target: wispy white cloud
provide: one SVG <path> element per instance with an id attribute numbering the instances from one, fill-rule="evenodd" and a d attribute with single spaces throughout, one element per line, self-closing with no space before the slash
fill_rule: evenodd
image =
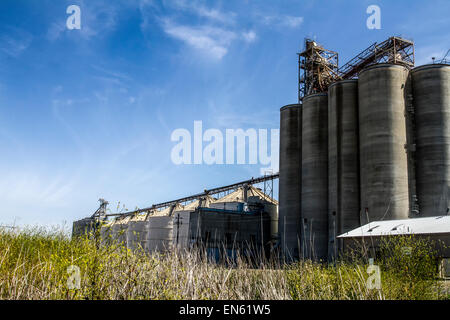
<path id="1" fill-rule="evenodd" d="M 241 33 L 243 38 L 246 42 L 251 43 L 255 41 L 256 41 L 257 37 L 255 32 L 251 30 L 249 31 Z"/>
<path id="2" fill-rule="evenodd" d="M 206 18 L 210 20 L 227 24 L 235 23 L 236 13 L 232 12 L 224 12 L 216 8 L 208 8 L 198 1 L 177 0 L 169 3 L 174 7 L 179 10 L 186 11 L 194 14 L 200 17 Z"/>
<path id="3" fill-rule="evenodd" d="M 54 117 L 63 127 L 72 140 L 79 150 L 84 160 L 86 159 L 87 149 L 85 143 L 77 131 L 64 116 L 64 110 L 71 107 L 72 105 L 86 102 L 89 100 L 86 98 L 81 101 L 73 101 L 75 100 L 67 97 L 62 99 L 56 99 L 56 98 L 52 100 L 52 113 Z"/>
<path id="4" fill-rule="evenodd" d="M 111 31 L 115 29 L 117 25 L 117 19 L 120 8 L 110 2 L 104 2 L 104 3 L 96 1 L 95 4 L 90 2 L 89 5 L 83 6 L 82 12 L 83 18 L 83 22 L 81 32 L 87 37 L 91 37 L 102 34 L 106 32 Z"/>
<path id="5" fill-rule="evenodd" d="M 114 79 L 118 82 L 122 83 L 123 82 L 128 82 L 133 80 L 133 78 L 127 74 L 113 70 L 107 69 L 101 66 L 97 65 L 92 65 L 92 68 L 103 76 L 105 76 L 109 78 Z"/>
<path id="6" fill-rule="evenodd" d="M 217 112 L 211 116 L 213 117 L 209 120 L 215 126 L 219 128 L 268 128 L 273 126 L 273 121 L 269 120 L 272 118 L 268 118 L 268 114 L 259 115 L 250 115 L 246 116 L 239 112 L 234 112 L 220 113 L 220 110 L 217 110 Z"/>
<path id="7" fill-rule="evenodd" d="M 163 28 L 164 32 L 173 37 L 184 42 L 189 45 L 206 53 L 210 56 L 216 59 L 221 59 L 228 53 L 228 48 L 233 40 L 237 38 L 235 32 L 216 27 L 208 26 L 193 27 L 191 26 L 179 25 L 166 18 L 163 23 Z"/>
<path id="8" fill-rule="evenodd" d="M 33 37 L 31 34 L 24 30 L 18 28 L 12 27 L 7 27 L 8 32 L 0 36 L 0 51 L 9 56 L 15 58 L 24 52 L 30 45 L 32 43 Z"/>
<path id="9" fill-rule="evenodd" d="M 295 28 L 299 26 L 303 23 L 304 19 L 303 17 L 287 16 L 285 18 L 284 24 L 290 27 Z"/>
<path id="10" fill-rule="evenodd" d="M 217 8 L 207 7 L 201 1 L 192 1 L 180 0 L 164 2 L 164 5 L 172 9 L 170 14 L 164 13 L 160 6 L 149 0 L 141 0 L 140 7 L 142 18 L 141 28 L 144 34 L 148 31 L 153 22 L 160 25 L 164 32 L 171 37 L 181 41 L 188 46 L 215 60 L 220 60 L 228 53 L 231 46 L 234 41 L 244 41 L 252 44 L 256 39 L 256 32 L 252 30 L 248 31 L 242 30 L 236 24 L 236 19 L 237 15 L 233 12 L 225 12 Z M 180 20 L 178 13 L 194 15 L 197 19 L 188 23 Z"/>
<path id="11" fill-rule="evenodd" d="M 104 1 L 98 1 L 92 2 L 91 0 L 87 6 L 82 0 L 80 4 L 81 14 L 81 30 L 68 30 L 66 26 L 66 20 L 60 19 L 58 21 L 52 22 L 48 28 L 46 36 L 49 41 L 56 41 L 65 34 L 76 33 L 74 32 L 80 33 L 84 39 L 90 39 L 102 35 L 115 29 L 117 25 L 117 18 L 122 4 Z"/>
<path id="12" fill-rule="evenodd" d="M 416 55 L 415 64 L 418 66 L 431 63 L 433 62 L 432 58 L 434 58 L 438 61 L 444 58 L 445 54 L 447 53 L 448 49 L 445 44 L 440 44 L 442 45 L 437 45 L 427 46 L 421 47 L 417 49 L 415 55 Z M 448 57 L 447 55 L 447 59 L 450 59 L 450 53 Z"/>
<path id="13" fill-rule="evenodd" d="M 60 38 L 60 37 L 65 30 L 66 29 L 66 25 L 61 21 L 57 22 L 54 22 L 52 23 L 47 31 L 47 35 L 46 36 L 48 40 L 52 42 Z"/>
<path id="14" fill-rule="evenodd" d="M 63 207 L 65 203 L 69 199 L 75 183 L 74 177 L 61 176 L 56 175 L 52 177 L 43 176 L 34 172 L 25 172 L 11 172 L 8 174 L 4 175 L 0 183 L 0 191 L 2 195 L 2 201 L 14 203 L 14 202 L 24 204 L 24 203 L 44 205 L 48 207 Z"/>
<path id="15" fill-rule="evenodd" d="M 280 15 L 263 15 L 261 20 L 265 25 L 279 27 L 297 28 L 298 27 L 303 23 L 304 19 L 304 18 L 300 16 Z"/>

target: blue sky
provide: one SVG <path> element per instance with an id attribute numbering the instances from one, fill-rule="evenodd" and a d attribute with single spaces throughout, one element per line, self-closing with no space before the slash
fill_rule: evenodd
<path id="1" fill-rule="evenodd" d="M 145 0 L 109 1 L 1 0 L 0 9 L 0 224 L 60 224 L 87 216 L 97 208 L 97 198 L 104 197 L 115 207 L 119 201 L 131 209 L 195 193 L 205 189 L 259 176 L 261 165 L 174 165 L 169 157 L 175 144 L 169 138 L 176 128 L 193 129 L 194 120 L 202 120 L 204 128 L 279 129 L 279 107 L 297 101 L 297 56 L 305 37 L 314 38 L 328 48 L 339 52 L 342 63 L 376 41 L 382 41 L 395 34 L 415 40 L 417 65 L 430 62 L 432 56 L 442 57 L 450 47 L 450 1 L 399 1 L 297 0 L 159 1 Z M 373 4 L 381 6 L 382 30 L 366 29 L 366 8 Z M 82 14 L 82 30 L 68 30 L 66 8 L 72 4 L 80 6 Z"/>

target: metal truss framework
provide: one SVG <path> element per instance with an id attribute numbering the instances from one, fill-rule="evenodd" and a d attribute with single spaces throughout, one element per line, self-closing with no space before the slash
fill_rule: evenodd
<path id="1" fill-rule="evenodd" d="M 438 62 L 438 63 L 443 64 L 450 64 L 450 59 L 449 55 L 450 53 L 450 49 L 449 49 L 444 57 L 439 61 Z"/>
<path id="2" fill-rule="evenodd" d="M 338 53 L 324 48 L 311 39 L 305 39 L 305 50 L 298 54 L 299 62 L 299 102 L 305 96 L 312 94 L 326 91 L 329 85 L 333 82 L 335 78 L 339 76 L 338 71 Z"/>
<path id="3" fill-rule="evenodd" d="M 332 51 L 327 50 L 313 41 L 308 39 L 305 40 L 305 51 L 299 54 L 299 102 L 301 102 L 306 95 L 317 93 L 326 92 L 331 83 L 341 80 L 356 78 L 363 69 L 373 64 L 382 63 L 389 63 L 403 65 L 409 68 L 414 67 L 415 61 L 415 55 L 414 42 L 398 37 L 391 37 L 385 41 L 380 43 L 374 43 L 340 68 L 338 66 L 338 54 Z"/>
<path id="4" fill-rule="evenodd" d="M 101 205 L 99 209 L 95 212 L 92 218 L 97 217 L 124 217 L 136 215 L 141 213 L 145 213 L 149 214 L 159 209 L 174 206 L 178 204 L 184 203 L 197 200 L 201 200 L 208 196 L 217 194 L 224 193 L 237 189 L 241 187 L 248 187 L 255 184 L 264 183 L 280 178 L 278 172 L 276 174 L 268 175 L 262 176 L 264 177 L 254 178 L 233 184 L 232 185 L 224 186 L 208 190 L 206 190 L 202 193 L 197 194 L 175 200 L 165 202 L 153 205 L 151 207 L 140 209 L 133 211 L 122 213 L 118 213 L 106 214 L 106 208 L 107 202 L 101 199 Z M 105 213 L 100 216 L 99 212 Z"/>
<path id="5" fill-rule="evenodd" d="M 107 207 L 109 203 L 105 200 L 101 198 L 100 200 L 99 198 L 100 205 L 99 207 L 94 213 L 91 217 L 92 218 L 103 218 L 107 216 Z"/>

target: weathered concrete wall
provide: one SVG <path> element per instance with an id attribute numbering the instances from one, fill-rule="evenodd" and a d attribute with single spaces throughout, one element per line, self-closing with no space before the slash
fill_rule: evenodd
<path id="1" fill-rule="evenodd" d="M 302 132 L 302 107 L 298 104 L 284 106 L 280 111 L 280 142 L 279 197 L 279 213 L 278 228 L 282 250 L 285 256 L 298 259 L 300 255 L 299 251 L 300 235 L 301 203 L 301 172 Z"/>
<path id="2" fill-rule="evenodd" d="M 420 217 L 445 215 L 450 207 L 450 66 L 434 64 L 418 67 L 412 71 L 413 99 L 415 119 L 416 154 L 416 182 Z"/>
<path id="3" fill-rule="evenodd" d="M 127 234 L 127 247 L 131 250 L 140 250 L 144 251 L 147 250 L 148 237 L 150 224 L 149 221 L 131 221 L 128 223 Z"/>
<path id="4" fill-rule="evenodd" d="M 174 213 L 173 224 L 173 239 L 172 237 L 173 244 L 173 248 L 186 249 L 190 248 L 191 244 L 191 231 L 192 227 L 191 224 L 196 222 L 193 218 L 191 221 L 191 217 L 195 213 L 191 211 L 180 211 Z"/>
<path id="5" fill-rule="evenodd" d="M 405 148 L 406 138 L 405 103 L 405 87 L 409 71 L 404 67 L 398 65 L 380 64 L 365 69 L 360 73 L 358 85 L 359 89 L 359 116 L 360 150 L 361 207 L 368 210 L 368 217 L 363 211 L 361 219 L 362 225 L 371 221 L 405 219 L 409 217 L 408 163 Z"/>
<path id="6" fill-rule="evenodd" d="M 302 235 L 301 239 L 302 249 L 301 255 L 306 258 L 326 261 L 328 254 L 328 99 L 327 94 L 315 94 L 304 98 L 303 102 L 302 137 L 302 180 L 301 195 Z"/>
<path id="7" fill-rule="evenodd" d="M 359 157 L 358 80 L 346 80 L 335 83 L 329 87 L 328 100 L 328 193 L 329 240 L 328 259 L 332 260 L 335 258 L 340 247 L 336 237 L 359 226 L 360 197 L 359 188 Z"/>
<path id="8" fill-rule="evenodd" d="M 73 222 L 72 233 L 72 238 L 79 237 L 87 236 L 92 232 L 94 231 L 95 227 L 95 221 L 90 218 L 86 218 L 81 220 L 75 221 Z"/>
<path id="9" fill-rule="evenodd" d="M 173 234 L 173 217 L 169 216 L 162 216 L 160 217 L 149 217 L 148 219 L 149 225 L 148 229 L 148 233 L 147 252 L 166 252 L 172 250 Z"/>

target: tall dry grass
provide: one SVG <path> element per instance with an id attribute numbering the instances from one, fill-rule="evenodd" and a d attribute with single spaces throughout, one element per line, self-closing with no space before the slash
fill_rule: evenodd
<path id="1" fill-rule="evenodd" d="M 141 252 L 133 252 L 121 246 L 114 244 L 106 246 L 100 244 L 98 240 L 80 239 L 73 240 L 63 231 L 51 231 L 40 229 L 30 229 L 17 232 L 0 230 L 0 299 L 7 299 L 208 299 L 246 299 L 250 300 L 305 299 L 438 299 L 447 297 L 438 289 L 438 282 L 433 277 L 425 279 L 418 293 L 411 281 L 418 283 L 418 279 L 407 279 L 394 272 L 382 272 L 383 285 L 381 290 L 367 289 L 366 282 L 368 276 L 364 262 L 343 262 L 336 265 L 322 265 L 308 261 L 287 265 L 282 265 L 275 261 L 262 263 L 256 270 L 244 257 L 237 256 L 236 260 L 218 263 L 210 262 L 202 250 L 147 255 Z M 69 289 L 68 282 L 70 275 L 66 269 L 73 264 L 80 268 L 80 289 Z M 414 295 L 405 294 L 405 289 L 415 291 Z"/>

